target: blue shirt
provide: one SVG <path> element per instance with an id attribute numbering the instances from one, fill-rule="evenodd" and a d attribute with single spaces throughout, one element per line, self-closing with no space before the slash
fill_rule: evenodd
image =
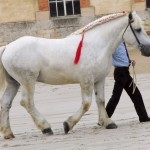
<path id="1" fill-rule="evenodd" d="M 124 43 L 121 43 L 112 55 L 112 63 L 114 67 L 128 67 L 129 65 L 129 57 L 127 55 L 126 49 Z"/>

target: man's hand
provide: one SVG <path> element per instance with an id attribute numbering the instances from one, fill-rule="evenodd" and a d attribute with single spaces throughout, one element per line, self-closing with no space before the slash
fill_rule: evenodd
<path id="1" fill-rule="evenodd" d="M 135 60 L 131 60 L 131 65 L 134 67 L 136 65 L 136 61 Z"/>

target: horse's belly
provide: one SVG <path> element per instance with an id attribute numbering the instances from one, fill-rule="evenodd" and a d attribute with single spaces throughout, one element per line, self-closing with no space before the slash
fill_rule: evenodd
<path id="1" fill-rule="evenodd" d="M 60 72 L 51 71 L 49 72 L 45 71 L 47 72 L 42 71 L 44 72 L 40 72 L 39 76 L 37 80 L 40 82 L 41 82 L 54 85 L 67 84 L 78 83 L 77 79 L 74 79 L 73 76 L 71 78 L 70 75 Z"/>
<path id="2" fill-rule="evenodd" d="M 75 81 L 71 80 L 67 80 L 64 78 L 57 77 L 59 78 L 57 78 L 53 77 L 51 78 L 47 78 L 43 79 L 39 78 L 38 81 L 38 82 L 42 82 L 47 84 L 56 85 L 69 84 L 78 83 Z"/>

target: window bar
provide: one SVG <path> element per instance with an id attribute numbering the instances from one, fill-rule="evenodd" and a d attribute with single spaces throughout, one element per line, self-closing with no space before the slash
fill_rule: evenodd
<path id="1" fill-rule="evenodd" d="M 57 6 L 58 1 L 56 0 L 56 12 L 58 18 L 58 4 Z"/>
<path id="2" fill-rule="evenodd" d="M 72 0 L 72 4 L 73 14 L 74 16 L 74 0 Z"/>
<path id="3" fill-rule="evenodd" d="M 63 0 L 64 10 L 65 16 L 67 16 L 66 7 L 66 0 Z"/>

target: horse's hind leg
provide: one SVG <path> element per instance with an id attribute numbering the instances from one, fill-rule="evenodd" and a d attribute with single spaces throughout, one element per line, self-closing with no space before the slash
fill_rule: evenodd
<path id="1" fill-rule="evenodd" d="M 20 103 L 23 107 L 25 107 L 27 111 L 31 116 L 33 120 L 37 127 L 41 130 L 43 134 L 53 134 L 52 130 L 51 129 L 50 125 L 38 111 L 34 105 L 33 97 L 34 93 L 35 83 L 32 82 L 28 83 L 25 85 L 20 86 L 22 87 L 22 99 Z"/>
<path id="2" fill-rule="evenodd" d="M 1 100 L 1 107 L 0 118 L 1 116 L 0 121 L 0 125 L 1 131 L 4 135 L 4 138 L 7 139 L 14 138 L 14 136 L 12 132 L 10 127 L 9 116 L 9 111 L 11 107 L 12 102 L 17 93 L 19 86 L 20 86 L 18 82 L 13 79 L 9 77 L 7 79 L 7 86 Z"/>

